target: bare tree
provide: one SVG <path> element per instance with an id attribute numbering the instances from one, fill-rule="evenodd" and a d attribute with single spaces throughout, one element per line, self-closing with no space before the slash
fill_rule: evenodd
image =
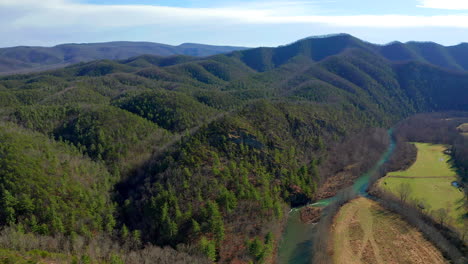
<path id="1" fill-rule="evenodd" d="M 446 221 L 448 217 L 448 213 L 447 209 L 443 208 L 439 208 L 441 209 L 437 209 L 434 213 L 434 215 L 440 224 L 441 225 L 443 226 Z"/>
<path id="2" fill-rule="evenodd" d="M 464 221 L 463 230 L 462 228 L 461 237 L 462 241 L 468 242 L 467 240 L 468 240 L 467 238 L 468 234 L 468 221 Z"/>
<path id="3" fill-rule="evenodd" d="M 402 202 L 406 202 L 406 201 L 410 195 L 412 190 L 410 184 L 408 183 L 401 183 L 397 188 L 397 192 Z"/>

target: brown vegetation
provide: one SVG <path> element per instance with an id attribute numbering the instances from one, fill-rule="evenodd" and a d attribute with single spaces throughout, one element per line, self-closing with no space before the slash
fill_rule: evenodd
<path id="1" fill-rule="evenodd" d="M 430 217 L 424 214 L 423 210 L 416 205 L 411 205 L 392 195 L 375 188 L 370 192 L 373 196 L 378 197 L 377 200 L 383 207 L 402 216 L 409 224 L 416 228 L 444 254 L 444 256 L 456 263 L 466 263 L 467 259 L 464 257 L 468 253 L 468 249 L 465 244 L 454 231 L 444 226 L 442 222 L 438 222 Z"/>
<path id="2" fill-rule="evenodd" d="M 317 207 L 311 207 L 307 206 L 300 209 L 300 218 L 302 222 L 307 223 L 315 223 L 319 221 L 321 216 L 322 210 L 324 209 Z"/>
<path id="3" fill-rule="evenodd" d="M 318 200 L 335 196 L 338 191 L 352 185 L 355 180 L 363 173 L 372 167 L 377 161 L 388 145 L 389 139 L 386 129 L 368 129 L 358 133 L 354 133 L 347 137 L 341 142 L 336 142 L 330 149 L 328 157 L 320 168 L 321 182 L 314 199 Z"/>
<path id="4" fill-rule="evenodd" d="M 104 262 L 115 263 L 138 264 L 144 263 L 179 264 L 187 263 L 200 264 L 207 264 L 211 262 L 199 253 L 197 249 L 181 245 L 178 250 L 168 247 L 163 248 L 151 245 L 140 248 L 130 237 L 126 240 L 119 241 L 108 236 L 102 235 L 96 236 L 92 238 L 87 238 L 79 236 L 70 237 L 66 237 L 62 235 L 50 236 L 35 235 L 31 233 L 25 234 L 12 228 L 4 228 L 0 233 L 0 248 L 7 248 L 15 250 L 19 253 L 26 252 L 32 250 L 41 250 L 53 253 L 60 253 L 75 258 L 88 260 L 93 263 L 99 263 Z"/>
<path id="5" fill-rule="evenodd" d="M 362 197 L 354 200 L 344 205 L 335 217 L 334 223 L 332 227 L 333 240 L 330 246 L 333 250 L 334 263 L 434 263 L 446 263 L 440 252 L 429 242 L 423 238 L 422 234 L 402 220 L 401 217 L 384 209 L 375 202 Z"/>

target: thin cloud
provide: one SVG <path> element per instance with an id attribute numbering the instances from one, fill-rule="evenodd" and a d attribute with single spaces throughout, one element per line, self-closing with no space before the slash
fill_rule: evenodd
<path id="1" fill-rule="evenodd" d="M 262 37 L 278 34 L 278 28 L 282 29 L 282 36 L 301 28 L 305 34 L 313 35 L 327 28 L 333 28 L 342 32 L 369 31 L 406 29 L 416 31 L 431 28 L 462 30 L 468 29 L 468 16 L 462 15 L 428 16 L 396 15 L 353 15 L 331 16 L 324 15 L 317 1 L 296 1 L 290 2 L 279 0 L 266 4 L 265 0 L 253 1 L 243 5 L 220 5 L 203 8 L 191 8 L 145 5 L 105 5 L 89 4 L 68 0 L 0 0 L 0 34 L 10 37 L 0 39 L 0 46 L 28 43 L 58 43 L 66 41 L 113 40 L 137 39 L 156 40 L 165 42 L 183 39 L 182 41 L 189 41 L 195 38 L 203 40 L 209 38 L 219 42 L 234 38 L 232 34 L 241 34 L 267 28 L 269 32 L 262 32 Z"/>
<path id="2" fill-rule="evenodd" d="M 211 8 L 188 8 L 142 5 L 105 5 L 85 4 L 60 0 L 35 1 L 29 0 L 0 0 L 0 15 L 17 14 L 16 18 L 0 19 L 2 27 L 19 28 L 27 27 L 38 28 L 56 28 L 74 26 L 87 26 L 95 28 L 101 27 L 106 28 L 157 25 L 182 25 L 191 26 L 215 23 L 238 24 L 281 24 L 314 23 L 345 27 L 368 27 L 372 28 L 379 27 L 389 28 L 402 27 L 445 27 L 468 28 L 468 16 L 460 15 L 429 16 L 391 15 L 363 15 L 341 16 L 301 15 L 290 14 L 291 10 L 282 11 L 281 7 L 288 4 L 284 2 L 278 2 L 276 8 L 272 7 L 242 8 L 227 7 Z M 295 2 L 299 3 L 308 4 L 308 2 Z"/>
<path id="3" fill-rule="evenodd" d="M 419 0 L 420 4 L 418 7 L 427 8 L 437 9 L 456 10 L 468 10 L 468 1 L 464 0 Z"/>

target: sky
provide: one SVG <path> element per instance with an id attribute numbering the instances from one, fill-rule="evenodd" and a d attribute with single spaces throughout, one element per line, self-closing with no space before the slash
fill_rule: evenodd
<path id="1" fill-rule="evenodd" d="M 284 45 L 306 37 L 342 33 L 348 33 L 366 41 L 381 44 L 397 41 L 431 41 L 446 45 L 453 45 L 463 42 L 468 42 L 468 0 L 272 0 L 220 0 L 214 1 L 202 0 L 26 0 L 0 0 L 0 47 L 6 47 L 23 45 L 32 46 L 51 46 L 64 43 L 82 43 L 116 41 L 148 41 L 176 45 L 187 42 L 220 45 L 227 45 L 251 47 Z"/>

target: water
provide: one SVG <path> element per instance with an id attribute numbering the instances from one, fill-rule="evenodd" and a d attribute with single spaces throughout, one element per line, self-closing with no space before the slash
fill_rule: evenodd
<path id="1" fill-rule="evenodd" d="M 301 221 L 300 217 L 300 213 L 298 209 L 296 209 L 291 211 L 288 217 L 288 222 L 282 237 L 282 241 L 279 249 L 278 258 L 278 263 L 309 264 L 312 257 L 312 243 L 314 235 L 314 228 L 315 224 L 306 224 Z"/>
<path id="2" fill-rule="evenodd" d="M 289 212 L 288 221 L 283 234 L 278 253 L 278 262 L 281 264 L 310 264 L 312 257 L 312 245 L 314 238 L 314 231 L 315 224 L 305 224 L 300 219 L 300 208 L 294 208 Z M 358 178 L 353 185 L 353 189 L 362 196 L 368 196 L 366 191 L 369 184 L 370 177 L 377 172 L 381 168 L 383 164 L 387 162 L 391 156 L 395 148 L 396 144 L 392 135 L 394 130 L 390 129 L 388 131 L 390 141 L 386 151 L 382 155 L 378 162 L 369 170 Z M 326 199 L 320 200 L 307 206 L 325 207 L 331 203 L 337 198 L 331 197 Z"/>

